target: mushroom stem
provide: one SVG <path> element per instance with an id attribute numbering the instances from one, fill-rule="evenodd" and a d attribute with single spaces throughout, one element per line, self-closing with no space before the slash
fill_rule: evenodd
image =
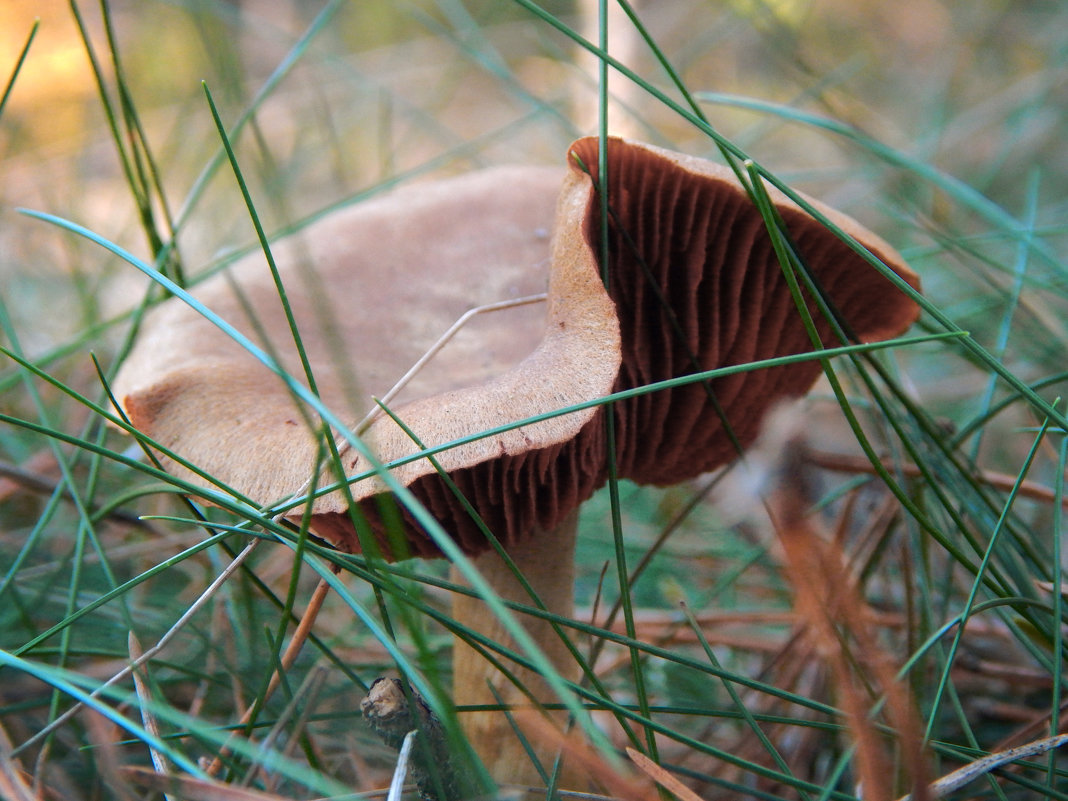
<path id="1" fill-rule="evenodd" d="M 509 556 L 549 612 L 569 618 L 573 613 L 574 552 L 578 513 L 573 512 L 551 531 L 535 531 L 521 545 L 508 548 Z M 461 640 L 457 640 L 453 654 L 454 700 L 457 706 L 486 705 L 531 706 L 530 696 L 540 703 L 552 703 L 556 698 L 538 673 L 510 664 L 506 666 L 528 693 L 529 697 L 478 652 Z M 461 713 L 460 722 L 467 738 L 497 784 L 544 786 L 544 782 L 503 711 L 474 711 Z M 516 647 L 502 625 L 478 597 L 456 594 L 451 611 L 456 622 L 510 648 Z M 502 599 L 530 605 L 533 601 L 505 562 L 495 551 L 473 559 L 482 576 Z M 573 657 L 547 620 L 524 618 L 522 624 L 563 678 L 576 678 L 576 667 Z M 532 750 L 547 775 L 551 773 L 556 752 L 550 745 L 531 741 Z M 572 789 L 583 789 L 584 781 L 565 767 L 559 785 Z M 567 716 L 560 712 L 551 714 L 562 725 Z M 453 570 L 453 577 L 459 584 L 458 571 Z"/>

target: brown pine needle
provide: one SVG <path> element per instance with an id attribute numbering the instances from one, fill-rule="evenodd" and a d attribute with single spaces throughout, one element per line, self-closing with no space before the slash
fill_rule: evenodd
<path id="1" fill-rule="evenodd" d="M 704 801 L 695 792 L 685 785 L 673 775 L 642 753 L 628 746 L 625 751 L 629 757 L 638 769 L 659 785 L 672 794 L 680 801 Z"/>
<path id="2" fill-rule="evenodd" d="M 1051 502 L 1056 501 L 1056 494 L 1053 488 L 1028 480 L 1017 483 L 1017 477 L 1009 474 L 984 470 L 977 470 L 974 475 L 977 480 L 1001 491 L 1009 491 L 1016 487 L 1019 495 L 1030 499 Z M 822 469 L 836 472 L 876 474 L 876 470 L 867 457 L 819 451 L 808 451 L 805 455 L 805 461 Z M 883 466 L 892 470 L 899 470 L 906 476 L 915 478 L 923 475 L 919 467 L 915 464 L 884 461 Z M 1068 508 L 1068 495 L 1062 498 L 1062 505 Z"/>
<path id="3" fill-rule="evenodd" d="M 898 733 L 897 742 L 908 778 L 918 801 L 929 798 L 926 774 L 927 770 L 917 719 L 907 692 L 896 677 L 896 670 L 873 636 L 867 607 L 844 568 L 847 561 L 835 542 L 826 539 L 817 524 L 805 513 L 810 503 L 805 492 L 805 465 L 810 461 L 803 437 L 796 435 L 788 441 L 782 453 L 781 475 L 791 477 L 777 484 L 768 497 L 768 507 L 794 590 L 794 608 L 805 621 L 820 656 L 834 675 L 837 691 L 855 747 L 856 772 L 866 798 L 890 800 L 893 778 L 885 772 L 889 762 L 885 743 L 878 735 L 869 716 L 871 701 L 868 683 L 877 687 L 887 696 L 886 715 Z M 863 660 L 856 666 L 853 654 L 863 654 Z"/>
<path id="4" fill-rule="evenodd" d="M 36 801 L 35 795 L 25 779 L 25 772 L 17 760 L 12 757 L 13 750 L 12 745 L 5 730 L 0 726 L 0 798 L 10 799 L 12 801 Z"/>
<path id="5" fill-rule="evenodd" d="M 513 715 L 518 728 L 533 741 L 549 744 L 563 755 L 566 764 L 580 768 L 594 782 L 604 788 L 608 794 L 619 801 L 659 801 L 654 785 L 644 777 L 625 773 L 607 762 L 603 756 L 576 731 L 564 733 L 552 721 L 532 708 L 514 710 Z"/>
<path id="6" fill-rule="evenodd" d="M 321 578 L 309 601 L 308 606 L 280 660 L 279 668 L 273 673 L 266 689 L 264 697 L 264 703 L 271 697 L 281 682 L 281 673 L 290 669 L 295 662 L 314 625 L 315 621 L 329 591 L 329 584 Z M 221 768 L 224 760 L 232 751 L 225 743 L 205 772 L 210 776 L 214 776 Z M 248 708 L 239 722 L 239 726 L 246 726 L 251 719 L 255 705 Z"/>

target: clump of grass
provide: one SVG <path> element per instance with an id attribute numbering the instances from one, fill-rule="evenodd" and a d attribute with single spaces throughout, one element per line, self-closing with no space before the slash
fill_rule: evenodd
<path id="1" fill-rule="evenodd" d="M 966 790 L 1000 798 L 1065 798 L 1068 783 L 1054 747 L 1065 700 L 1061 537 L 1064 531 L 1066 290 L 1062 97 L 1064 10 L 980 2 L 951 10 L 915 0 L 887 9 L 878 4 L 619 5 L 634 46 L 605 70 L 618 107 L 575 64 L 600 41 L 564 4 L 441 2 L 399 11 L 391 4 L 277 4 L 281 17 L 206 2 L 195 8 L 84 6 L 25 25 L 0 100 L 0 129 L 12 156 L 4 161 L 0 390 L 0 775 L 12 797 L 31 798 L 34 786 L 68 798 L 129 797 L 152 785 L 148 767 L 191 785 L 219 781 L 289 798 L 332 796 L 386 786 L 395 758 L 360 722 L 359 699 L 376 676 L 398 672 L 447 716 L 448 582 L 441 564 L 384 562 L 332 552 L 239 497 L 193 491 L 132 446 L 106 390 L 146 307 L 201 280 L 265 238 L 408 179 L 503 161 L 560 162 L 583 109 L 602 108 L 602 127 L 626 126 L 653 142 L 754 164 L 751 179 L 801 187 L 848 209 L 900 248 L 924 279 L 922 331 L 942 337 L 919 346 L 828 362 L 828 379 L 807 402 L 796 470 L 769 495 L 793 503 L 785 519 L 744 503 L 729 473 L 671 491 L 616 485 L 583 510 L 579 616 L 563 623 L 591 643 L 597 682 L 580 695 L 615 748 L 641 750 L 702 798 L 896 798 L 971 762 L 977 765 Z M 54 47 L 80 52 L 84 130 L 45 131 L 46 108 L 18 94 Z M 314 598 L 323 603 L 304 648 L 289 647 Z M 1037 744 L 1017 759 L 981 762 L 1021 744 Z M 149 656 L 132 674 L 123 670 L 139 650 Z M 131 261 L 161 280 L 138 280 Z"/>

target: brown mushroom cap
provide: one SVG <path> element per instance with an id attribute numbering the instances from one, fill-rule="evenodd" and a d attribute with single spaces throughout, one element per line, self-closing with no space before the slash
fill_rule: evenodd
<path id="1" fill-rule="evenodd" d="M 414 184 L 325 218 L 272 246 L 322 400 L 342 419 L 358 420 L 447 329 L 469 308 L 545 292 L 549 278 L 550 238 L 562 176 L 559 168 L 505 167 L 436 182 Z M 239 492 L 265 505 L 306 489 L 312 480 L 318 444 L 299 404 L 279 378 L 213 324 L 180 300 L 169 300 L 146 317 L 134 349 L 114 382 L 115 393 L 135 427 Z M 550 304 L 554 328 L 547 334 L 545 304 L 480 315 L 465 326 L 390 405 L 427 445 L 435 445 L 606 394 L 618 369 L 618 326 L 594 269 L 553 270 L 558 300 Z M 258 252 L 195 288 L 197 299 L 275 355 L 290 374 L 302 378 L 299 359 L 266 263 Z M 448 471 L 572 438 L 597 411 L 590 409 L 449 450 L 438 457 Z M 358 547 L 341 492 L 317 500 L 315 530 L 348 551 Z M 384 416 L 363 437 L 385 462 L 419 451 L 413 441 Z M 396 469 L 396 476 L 406 484 L 434 469 L 425 459 Z M 357 500 L 383 491 L 380 479 L 367 479 L 351 488 Z M 343 460 L 350 475 L 370 468 L 351 448 Z M 167 459 L 164 466 L 196 484 L 204 481 Z M 430 542 L 414 534 L 413 552 L 430 552 Z"/>
<path id="2" fill-rule="evenodd" d="M 559 171 L 510 167 L 407 188 L 326 218 L 274 248 L 324 402 L 342 417 L 358 420 L 364 412 L 348 386 L 381 396 L 468 307 L 538 292 L 549 278 L 549 306 L 493 313 L 464 328 L 391 408 L 428 448 L 664 378 L 812 349 L 759 213 L 729 171 L 696 159 L 621 140 L 609 140 L 610 278 L 606 294 L 599 265 L 599 214 L 592 180 L 578 165 L 597 164 L 597 140 L 583 139 L 573 145 L 562 193 Z M 299 491 L 311 482 L 317 445 L 288 390 L 271 372 L 183 302 L 171 300 L 153 312 L 116 382 L 116 393 L 137 428 L 255 500 L 266 504 Z M 440 452 L 438 461 L 502 543 L 518 542 L 530 530 L 551 528 L 606 481 L 605 409 L 598 407 L 551 418 Z M 715 398 L 743 448 L 756 436 L 762 414 L 781 398 L 804 394 L 819 374 L 819 362 L 809 361 L 654 393 L 615 403 L 618 474 L 642 483 L 671 484 L 731 461 L 737 453 L 716 410 Z M 771 193 L 798 249 L 845 324 L 861 341 L 892 337 L 915 321 L 917 307 L 860 257 L 789 200 Z M 245 310 L 251 307 L 287 370 L 299 376 L 299 364 L 263 257 L 251 257 L 196 290 L 198 299 L 257 339 Z M 486 549 L 485 538 L 427 459 L 419 459 L 393 471 L 470 554 Z M 344 496 L 337 491 L 315 501 L 313 529 L 345 550 L 358 547 Z M 387 462 L 418 452 L 418 447 L 392 420 L 382 417 L 363 436 L 380 460 Z M 892 248 L 844 216 L 814 204 L 915 287 L 919 282 Z M 373 477 L 350 487 L 365 517 L 382 533 L 374 497 L 385 488 Z M 436 548 L 405 515 L 412 554 L 433 555 Z M 370 469 L 353 448 L 342 453 L 347 475 Z M 831 324 L 812 306 L 822 340 L 835 345 Z M 551 258 L 546 236 L 557 194 Z"/>

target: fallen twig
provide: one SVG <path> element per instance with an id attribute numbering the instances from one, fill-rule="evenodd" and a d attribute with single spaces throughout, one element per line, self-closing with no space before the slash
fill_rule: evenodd
<path id="1" fill-rule="evenodd" d="M 446 734 L 440 722 L 423 698 L 411 688 L 407 694 L 401 680 L 383 677 L 375 680 L 361 703 L 361 711 L 368 724 L 387 746 L 402 751 L 409 733 L 416 732 L 417 736 L 412 739 L 412 751 L 407 758 L 407 766 L 423 801 L 458 801 L 465 796 L 463 789 L 466 783 L 462 774 L 456 767 L 451 756 Z M 399 763 L 397 773 L 401 773 Z"/>
<path id="2" fill-rule="evenodd" d="M 1033 742 L 983 757 L 929 784 L 930 798 L 935 799 L 943 797 L 967 784 L 977 778 L 1007 764 L 1032 756 L 1047 752 L 1068 742 L 1068 734 L 1061 734 Z M 905 795 L 897 801 L 911 801 L 911 795 Z"/>
<path id="3" fill-rule="evenodd" d="M 75 499 L 69 489 L 61 487 L 61 480 L 29 471 L 19 466 L 0 460 L 0 477 L 3 481 L 0 491 L 0 496 L 9 494 L 16 488 L 43 495 L 48 495 L 59 491 L 60 497 L 72 503 Z M 103 518 L 122 524 L 148 531 L 153 534 L 160 534 L 159 529 L 136 514 L 120 508 L 107 510 Z M 100 509 L 94 505 L 88 505 L 86 508 L 90 515 L 95 517 Z"/>

